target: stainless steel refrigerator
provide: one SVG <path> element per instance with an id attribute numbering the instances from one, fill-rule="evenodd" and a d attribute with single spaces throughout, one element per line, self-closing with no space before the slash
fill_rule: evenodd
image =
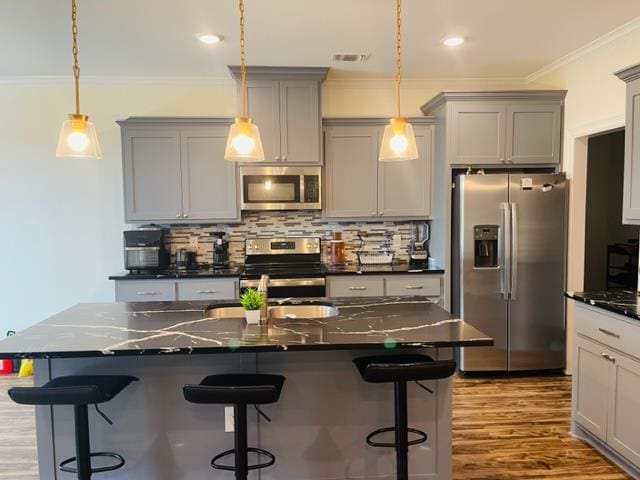
<path id="1" fill-rule="evenodd" d="M 545 370 L 565 368 L 565 316 L 566 212 L 567 194 L 565 174 L 525 174 L 460 175 L 456 178 L 453 199 L 452 311 L 465 321 L 494 338 L 495 346 L 488 348 L 461 348 L 459 352 L 459 369 L 464 372 Z"/>

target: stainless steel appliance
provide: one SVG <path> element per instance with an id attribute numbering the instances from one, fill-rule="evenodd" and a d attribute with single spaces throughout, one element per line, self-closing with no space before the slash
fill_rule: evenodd
<path id="1" fill-rule="evenodd" d="M 567 192 L 565 174 L 525 174 L 460 175 L 456 178 L 454 200 L 452 278 L 452 311 L 468 323 L 494 338 L 495 347 L 478 349 L 462 348 L 459 353 L 459 367 L 462 372 L 548 370 L 565 368 L 565 300 L 566 204 Z"/>
<path id="2" fill-rule="evenodd" d="M 185 270 L 197 268 L 196 253 L 195 251 L 192 251 L 185 248 L 181 248 L 176 251 L 175 258 L 175 268 L 178 270 Z"/>
<path id="3" fill-rule="evenodd" d="M 210 234 L 214 237 L 213 250 L 213 269 L 220 269 L 227 268 L 229 264 L 229 243 L 227 238 L 225 232 L 213 232 Z"/>
<path id="4" fill-rule="evenodd" d="M 125 269 L 132 271 L 154 271 L 166 269 L 169 265 L 170 259 L 170 255 L 165 246 L 165 237 L 166 229 L 159 227 L 145 227 L 138 229 L 124 232 L 124 249 Z"/>
<path id="5" fill-rule="evenodd" d="M 240 167 L 241 191 L 241 210 L 321 210 L 321 166 L 313 167 Z"/>
<path id="6" fill-rule="evenodd" d="M 240 282 L 241 291 L 249 287 L 257 288 L 262 275 L 269 275 L 268 298 L 306 297 L 324 297 L 326 293 L 326 285 L 321 262 L 321 239 L 316 237 L 287 237 L 283 238 L 245 240 L 245 267 Z"/>
<path id="7" fill-rule="evenodd" d="M 422 223 L 422 224 L 414 226 L 415 230 L 412 240 L 409 247 L 409 258 L 410 268 L 427 268 L 428 264 L 429 253 L 430 225 L 426 222 Z"/>

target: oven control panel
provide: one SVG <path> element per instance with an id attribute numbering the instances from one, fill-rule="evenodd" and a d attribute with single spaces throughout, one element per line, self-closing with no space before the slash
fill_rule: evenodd
<path id="1" fill-rule="evenodd" d="M 268 255 L 291 254 L 321 254 L 321 240 L 317 237 L 289 237 L 287 238 L 268 238 L 250 239 L 245 241 L 245 255 Z"/>

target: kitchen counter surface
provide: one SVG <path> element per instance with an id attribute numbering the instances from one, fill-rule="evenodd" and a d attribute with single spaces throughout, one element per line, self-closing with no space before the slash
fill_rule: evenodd
<path id="1" fill-rule="evenodd" d="M 247 325 L 244 318 L 211 319 L 206 314 L 207 307 L 213 306 L 238 305 L 230 302 L 163 302 L 79 304 L 0 342 L 0 358 L 57 358 L 168 354 L 223 353 L 241 351 L 264 351 L 338 350 L 366 348 L 393 348 L 403 346 L 426 347 L 488 346 L 494 342 L 491 338 L 447 312 L 424 297 L 369 297 L 365 298 L 305 299 L 304 303 L 334 304 L 339 310 L 338 316 L 322 319 L 270 319 L 267 325 Z"/>
<path id="2" fill-rule="evenodd" d="M 636 320 L 640 320 L 640 298 L 637 291 L 603 291 L 601 292 L 566 292 L 566 297 L 615 313 L 629 317 Z"/>
<path id="3" fill-rule="evenodd" d="M 405 274 L 409 273 L 424 274 L 443 274 L 444 270 L 438 267 L 430 268 L 411 268 L 407 262 L 401 262 L 388 265 L 365 265 L 353 264 L 339 265 L 323 264 L 323 272 L 327 275 L 333 275 L 374 274 Z"/>
<path id="4" fill-rule="evenodd" d="M 198 270 L 168 270 L 155 273 L 131 273 L 127 271 L 122 272 L 109 276 L 109 280 L 138 280 L 161 279 L 187 279 L 210 278 L 238 277 L 241 275 L 244 268 L 242 265 L 232 265 L 228 268 L 222 269 L 213 269 L 213 268 Z"/>

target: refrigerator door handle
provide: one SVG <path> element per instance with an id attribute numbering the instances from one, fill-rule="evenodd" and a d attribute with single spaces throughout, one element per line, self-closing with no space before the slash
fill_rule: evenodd
<path id="1" fill-rule="evenodd" d="M 510 230 L 511 242 L 510 248 L 511 252 L 510 257 L 511 262 L 510 273 L 511 282 L 510 283 L 510 296 L 511 300 L 517 300 L 517 290 L 518 286 L 517 282 L 518 272 L 518 223 L 517 204 L 512 202 L 510 206 L 511 214 Z"/>
<path id="2" fill-rule="evenodd" d="M 500 203 L 501 223 L 500 228 L 501 234 L 499 238 L 499 257 L 500 270 L 501 270 L 499 278 L 500 284 L 500 292 L 505 300 L 509 300 L 508 282 L 510 271 L 511 262 L 510 241 L 510 216 L 509 212 L 510 208 L 510 204 L 506 203 Z"/>

